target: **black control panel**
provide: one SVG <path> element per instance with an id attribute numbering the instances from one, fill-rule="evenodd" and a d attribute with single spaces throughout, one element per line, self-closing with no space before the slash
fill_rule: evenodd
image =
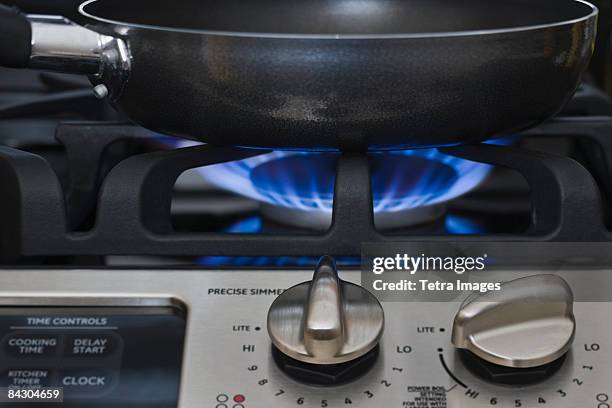
<path id="1" fill-rule="evenodd" d="M 30 407 L 35 406 L 73 408 L 121 407 L 126 408 L 175 408 L 178 404 L 178 397 L 186 321 L 184 311 L 174 307 L 46 307 L 42 308 L 26 307 L 1 307 L 0 315 L 0 388 L 59 387 L 63 388 L 64 402 L 39 404 L 27 403 L 0 403 L 0 407 Z"/>

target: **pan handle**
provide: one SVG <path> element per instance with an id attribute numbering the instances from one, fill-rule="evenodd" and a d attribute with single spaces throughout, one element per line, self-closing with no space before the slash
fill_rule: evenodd
<path id="1" fill-rule="evenodd" d="M 96 87 L 98 96 L 109 96 L 116 100 L 119 96 L 128 78 L 131 66 L 131 58 L 126 40 L 101 34 L 72 22 L 60 16 L 23 15 L 18 9 L 0 4 L 0 66 L 16 68 L 32 68 L 67 73 L 88 75 Z"/>

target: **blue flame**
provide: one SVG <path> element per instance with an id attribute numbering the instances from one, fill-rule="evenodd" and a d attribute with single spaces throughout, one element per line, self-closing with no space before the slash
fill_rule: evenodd
<path id="1" fill-rule="evenodd" d="M 448 233 L 456 235 L 475 235 L 482 234 L 487 232 L 485 227 L 470 219 L 460 216 L 450 214 L 445 219 L 445 227 Z"/>
<path id="2" fill-rule="evenodd" d="M 253 216 L 237 221 L 226 228 L 221 232 L 228 233 L 237 234 L 254 233 L 258 233 L 262 231 L 262 221 L 261 217 L 257 216 Z"/>
<path id="3" fill-rule="evenodd" d="M 283 151 L 274 151 L 253 158 L 199 168 L 199 172 L 205 180 L 216 186 L 265 203 L 308 211 L 332 212 L 333 194 L 337 153 L 322 153 Z M 445 202 L 465 194 L 480 184 L 491 171 L 492 166 L 458 158 L 441 153 L 436 149 L 420 149 L 389 152 L 372 153 L 372 183 L 375 213 L 401 211 Z M 508 144 L 508 139 L 490 143 Z"/>
<path id="4" fill-rule="evenodd" d="M 233 257 L 211 256 L 198 258 L 198 264 L 207 267 L 297 267 L 305 267 L 314 268 L 317 264 L 320 258 L 318 257 L 292 257 L 288 256 L 278 257 Z M 360 265 L 361 261 L 360 257 L 346 257 L 335 259 L 339 267 L 356 267 Z"/>

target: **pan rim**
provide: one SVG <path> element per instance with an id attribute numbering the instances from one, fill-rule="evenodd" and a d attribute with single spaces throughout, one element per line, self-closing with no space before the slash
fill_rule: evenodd
<path id="1" fill-rule="evenodd" d="M 570 0 L 574 2 L 583 4 L 591 9 L 591 12 L 584 16 L 569 20 L 545 24 L 494 29 L 456 31 L 425 33 L 391 33 L 369 34 L 321 34 L 257 32 L 250 32 L 177 28 L 162 26 L 132 23 L 103 18 L 87 12 L 85 8 L 90 5 L 104 0 L 87 0 L 78 7 L 79 13 L 86 18 L 99 22 L 129 29 L 142 29 L 166 32 L 231 37 L 259 38 L 282 39 L 305 39 L 328 40 L 358 40 L 407 39 L 425 39 L 446 38 L 480 36 L 491 35 L 520 33 L 573 25 L 579 23 L 591 20 L 599 15 L 599 10 L 597 6 L 586 0 Z"/>

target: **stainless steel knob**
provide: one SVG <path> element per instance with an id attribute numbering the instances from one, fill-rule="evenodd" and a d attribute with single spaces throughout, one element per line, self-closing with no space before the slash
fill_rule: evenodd
<path id="1" fill-rule="evenodd" d="M 316 268 L 312 281 L 301 283 L 285 291 L 274 301 L 269 310 L 267 324 L 269 334 L 275 347 L 287 356 L 304 363 L 327 365 L 344 363 L 361 357 L 376 347 L 384 329 L 384 312 L 378 300 L 368 291 L 357 285 L 339 279 L 334 259 L 330 257 L 323 257 Z"/>
<path id="2" fill-rule="evenodd" d="M 571 346 L 574 337 L 576 324 L 573 312 L 573 293 L 565 280 L 555 275 L 537 275 L 516 280 L 503 284 L 502 291 L 472 294 L 464 301 L 455 317 L 451 342 L 458 348 L 467 350 L 489 363 L 510 368 L 527 368 L 538 367 L 551 363 L 565 355 Z"/>

